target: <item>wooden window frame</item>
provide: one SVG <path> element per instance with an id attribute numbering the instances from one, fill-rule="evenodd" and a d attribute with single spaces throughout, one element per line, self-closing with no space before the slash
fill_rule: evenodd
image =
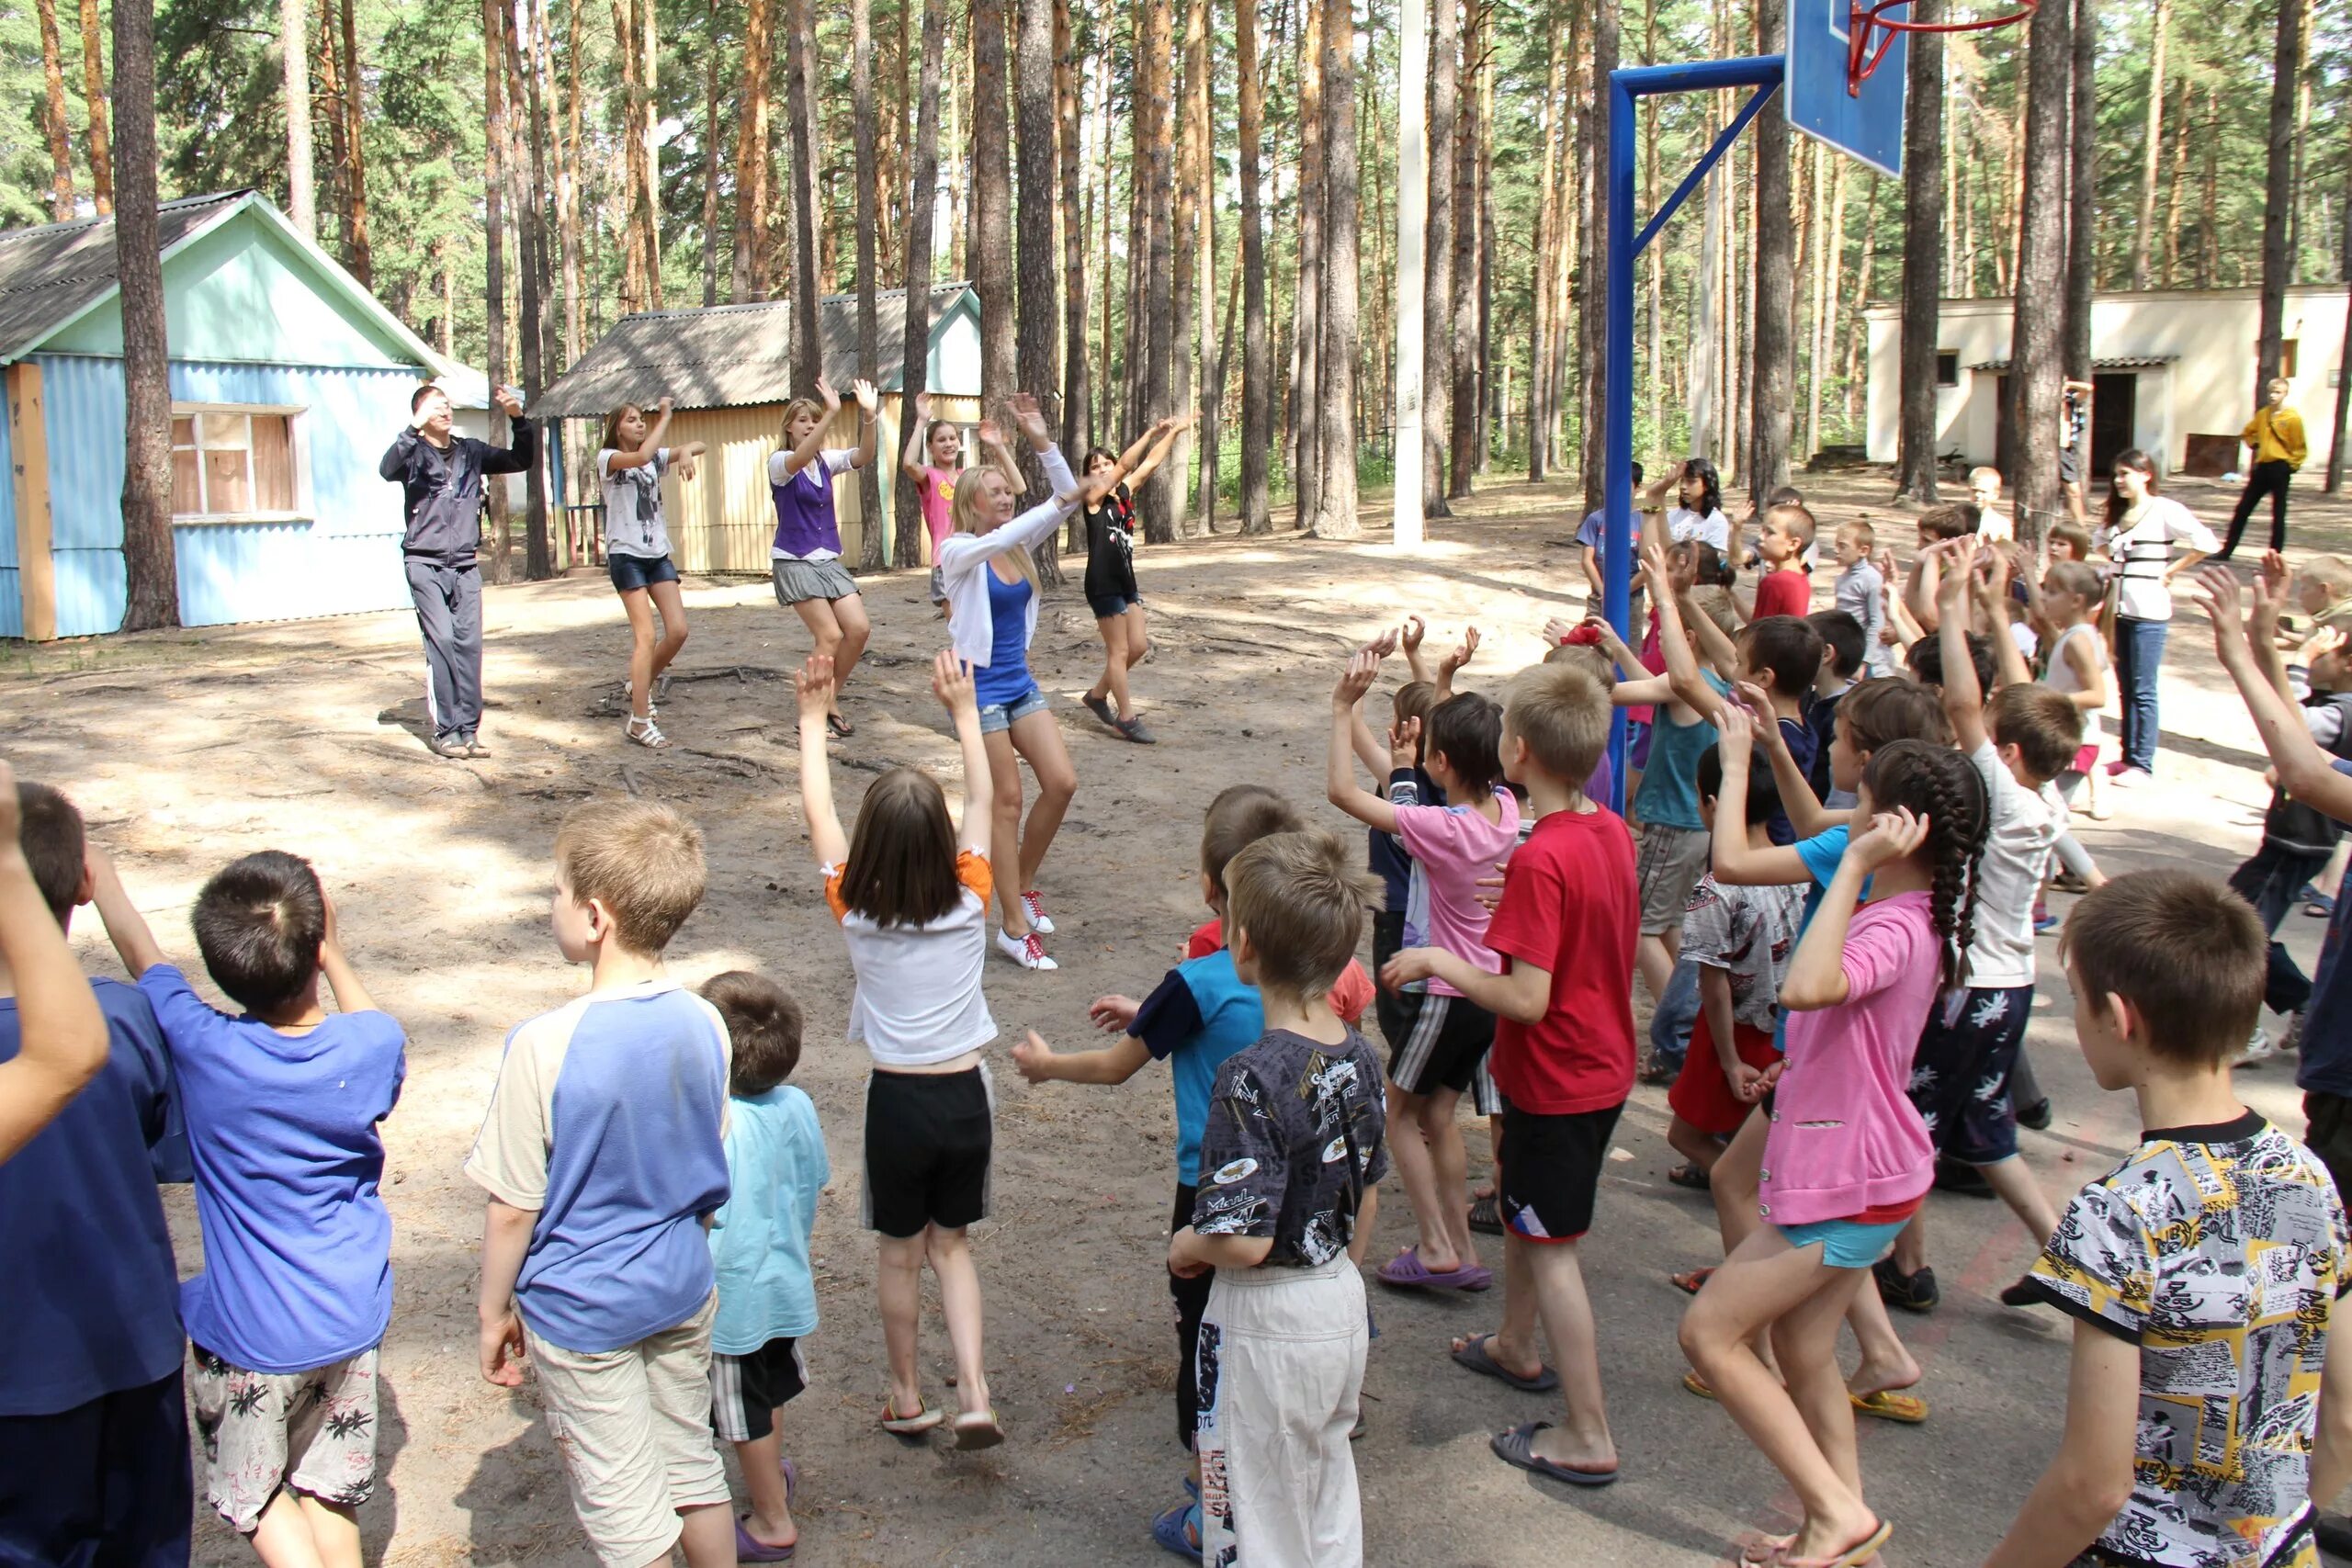
<path id="1" fill-rule="evenodd" d="M 291 469 L 294 505 L 289 509 L 264 509 L 237 512 L 174 513 L 173 526 L 230 526 L 247 524 L 307 523 L 315 521 L 306 436 L 310 409 L 300 405 L 173 401 L 170 416 L 175 423 L 183 418 L 199 422 L 204 415 L 237 415 L 247 419 L 247 470 L 249 492 L 253 482 L 251 420 L 256 416 L 286 419 L 288 459 Z M 199 454 L 203 451 L 200 422 L 195 431 Z M 201 460 L 198 464 L 199 487 L 204 483 Z M 186 450 L 175 440 L 174 452 Z"/>

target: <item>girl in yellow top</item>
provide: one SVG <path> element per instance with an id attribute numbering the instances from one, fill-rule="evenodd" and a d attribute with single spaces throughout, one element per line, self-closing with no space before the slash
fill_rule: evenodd
<path id="1" fill-rule="evenodd" d="M 2301 415 L 2285 405 L 2290 384 L 2283 378 L 2275 378 L 2267 383 L 2267 399 L 2242 432 L 2242 442 L 2254 452 L 2245 488 L 2239 498 L 2219 560 L 2229 561 L 2248 519 L 2262 495 L 2268 494 L 2271 504 L 2270 550 L 2284 550 L 2289 485 L 2291 476 L 2304 462 L 2309 453 Z"/>

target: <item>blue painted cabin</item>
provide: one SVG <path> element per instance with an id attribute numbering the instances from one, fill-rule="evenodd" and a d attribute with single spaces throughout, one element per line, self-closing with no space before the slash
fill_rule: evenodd
<path id="1" fill-rule="evenodd" d="M 459 369 L 443 359 L 255 191 L 241 191 L 166 202 L 160 213 L 174 421 L 173 504 L 180 618 L 188 626 L 300 618 L 404 607 L 401 492 L 377 475 L 379 457 L 408 420 L 410 394 L 421 379 Z M 7 416 L 0 439 L 13 481 L 0 491 L 0 636 L 44 639 L 119 630 L 127 600 L 120 505 L 127 414 L 113 220 L 101 218 L 0 233 L 0 367 L 5 367 Z"/>

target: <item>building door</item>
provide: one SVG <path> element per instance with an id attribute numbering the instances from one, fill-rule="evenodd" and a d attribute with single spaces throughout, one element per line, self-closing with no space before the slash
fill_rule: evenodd
<path id="1" fill-rule="evenodd" d="M 2137 374 L 2132 372 L 2095 373 L 2090 438 L 2090 466 L 2085 475 L 2085 494 L 2091 494 L 2093 479 L 2104 479 L 2116 456 L 2135 445 Z"/>

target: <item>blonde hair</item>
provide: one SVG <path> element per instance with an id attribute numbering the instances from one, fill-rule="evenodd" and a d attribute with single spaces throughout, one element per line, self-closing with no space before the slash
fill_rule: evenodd
<path id="1" fill-rule="evenodd" d="M 1989 477 L 1994 490 L 1997 492 L 2003 488 L 2003 476 L 1998 468 L 1988 466 L 1978 466 L 1969 469 L 1968 478 L 1972 488 L 1983 479 Z"/>
<path id="2" fill-rule="evenodd" d="M 1688 596 L 1692 608 L 1708 618 L 1728 637 L 1736 638 L 1742 629 L 1736 605 L 1728 589 L 1717 584 L 1703 584 L 1693 588 Z"/>
<path id="3" fill-rule="evenodd" d="M 2307 559 L 2297 570 L 2297 575 L 2326 590 L 2331 604 L 2352 594 L 2352 563 L 2335 555 L 2323 555 Z"/>
<path id="4" fill-rule="evenodd" d="M 995 503 L 989 490 L 982 481 L 985 475 L 995 474 L 1001 481 L 1002 472 L 988 465 L 976 465 L 958 471 L 954 481 L 954 494 L 951 505 L 951 520 L 954 532 L 977 536 L 990 532 L 998 525 L 992 513 Z M 1028 549 L 1017 549 L 1006 552 L 1004 557 L 1034 591 L 1037 581 L 1034 561 Z"/>
<path id="5" fill-rule="evenodd" d="M 1580 787 L 1597 767 L 1609 733 L 1611 709 L 1609 688 L 1582 662 L 1548 662 L 1519 671 L 1506 687 L 1503 721 L 1507 733 L 1522 740 L 1536 765 L 1557 780 Z"/>
<path id="6" fill-rule="evenodd" d="M 781 419 L 786 445 L 790 445 L 789 430 L 794 422 L 804 412 L 816 415 L 820 428 L 830 416 L 825 405 L 818 400 L 804 397 L 793 399 L 786 406 Z"/>
<path id="7" fill-rule="evenodd" d="M 567 814 L 556 838 L 555 855 L 560 875 L 575 901 L 601 900 L 613 917 L 616 939 L 628 951 L 648 956 L 659 955 L 698 904 L 707 887 L 702 830 L 677 811 L 652 802 L 629 801 L 616 804 L 588 803 Z"/>
<path id="8" fill-rule="evenodd" d="M 1873 525 L 1866 521 L 1856 520 L 1842 524 L 1836 532 L 1839 539 L 1856 546 L 1866 554 L 1873 548 L 1876 541 L 1876 533 Z"/>
<path id="9" fill-rule="evenodd" d="M 1548 665 L 1572 665 L 1585 670 L 1600 682 L 1605 691 L 1612 691 L 1619 676 L 1613 661 L 1597 644 L 1564 643 L 1547 649 L 1542 663 Z"/>
<path id="10" fill-rule="evenodd" d="M 1227 929 L 1248 933 L 1261 988 L 1296 998 L 1319 996 L 1339 979 L 1362 941 L 1369 911 L 1376 906 L 1378 883 L 1351 867 L 1349 851 L 1332 834 L 1318 829 L 1272 833 L 1242 848 L 1224 868 L 1228 901 Z"/>

